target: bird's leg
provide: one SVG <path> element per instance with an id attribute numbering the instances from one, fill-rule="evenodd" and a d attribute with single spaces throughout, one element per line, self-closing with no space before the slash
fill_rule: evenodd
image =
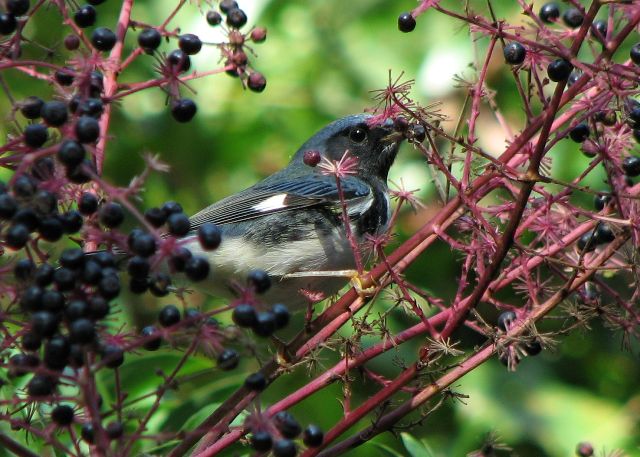
<path id="1" fill-rule="evenodd" d="M 282 367 L 289 366 L 295 355 L 295 353 L 292 353 L 288 347 L 287 343 L 276 336 L 272 334 L 271 340 L 275 347 L 276 351 L 276 360 L 278 364 Z"/>
<path id="2" fill-rule="evenodd" d="M 373 295 L 377 288 L 377 284 L 371 279 L 364 281 L 365 273 L 359 273 L 357 270 L 351 269 L 346 270 L 319 271 L 305 271 L 286 274 L 282 276 L 282 279 L 287 279 L 309 277 L 342 277 L 349 278 L 350 283 L 361 297 L 368 297 Z"/>

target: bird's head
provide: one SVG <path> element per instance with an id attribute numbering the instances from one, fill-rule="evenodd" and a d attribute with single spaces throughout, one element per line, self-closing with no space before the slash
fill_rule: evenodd
<path id="1" fill-rule="evenodd" d="M 369 176 L 375 176 L 385 181 L 390 168 L 395 158 L 403 136 L 393 130 L 393 124 L 390 120 L 382 125 L 377 125 L 372 122 L 374 118 L 371 114 L 358 114 L 345 117 L 333 122 L 318 132 L 300 147 L 292 159 L 292 163 L 298 165 L 304 164 L 305 154 L 311 151 L 317 151 L 321 157 L 333 161 L 339 161 L 346 152 L 357 161 L 356 167 L 358 174 L 364 177 Z"/>

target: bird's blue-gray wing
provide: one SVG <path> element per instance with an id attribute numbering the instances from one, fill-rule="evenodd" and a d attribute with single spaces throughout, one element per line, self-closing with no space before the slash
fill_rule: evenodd
<path id="1" fill-rule="evenodd" d="M 220 225 L 240 222 L 261 217 L 270 214 L 304 208 L 315 207 L 340 208 L 340 198 L 337 184 L 334 176 L 311 175 L 294 179 L 272 182 L 263 182 L 232 196 L 226 198 L 202 210 L 191 218 L 192 231 L 205 223 L 214 223 Z M 371 205 L 373 194 L 372 190 L 368 184 L 354 177 L 347 177 L 340 180 L 344 199 L 349 209 L 349 215 L 356 218 Z"/>

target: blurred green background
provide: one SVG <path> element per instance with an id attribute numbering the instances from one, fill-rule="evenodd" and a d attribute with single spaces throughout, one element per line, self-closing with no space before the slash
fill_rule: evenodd
<path id="1" fill-rule="evenodd" d="M 414 1 L 337 0 L 305 1 L 239 0 L 253 24 L 268 28 L 267 42 L 252 47 L 257 55 L 252 64 L 267 77 L 267 90 L 259 95 L 242 88 L 238 80 L 222 74 L 191 81 L 182 93 L 196 100 L 199 112 L 192 122 L 180 125 L 171 118 L 164 93 L 155 88 L 128 97 L 116 108 L 109 134 L 105 174 L 111 181 L 123 185 L 143 169 L 142 153 L 155 152 L 172 167 L 170 173 L 153 175 L 146 185 L 142 207 L 157 205 L 169 199 L 180 201 L 189 214 L 282 168 L 303 141 L 331 120 L 373 106 L 370 91 L 385 87 L 390 76 L 417 80 L 413 94 L 418 103 L 442 102 L 440 110 L 451 118 L 443 127 L 452 131 L 466 95 L 453 79 L 456 74 L 473 81 L 473 64 L 483 60 L 487 39 L 473 40 L 465 26 L 431 10 L 419 18 L 415 32 L 403 35 L 396 27 L 397 14 L 415 7 Z M 452 388 L 470 396 L 462 401 L 448 401 L 420 425 L 399 436 L 386 433 L 348 455 L 353 456 L 391 455 L 432 456 L 462 456 L 480 447 L 486 434 L 492 431 L 519 456 L 570 456 L 579 440 L 590 440 L 601 454 L 623 447 L 629 455 L 639 455 L 638 418 L 640 411 L 638 348 L 630 352 L 620 350 L 621 336 L 596 324 L 588 333 L 576 333 L 559 341 L 556 349 L 524 361 L 515 373 L 509 373 L 495 360 L 477 369 Z M 210 370 L 212 362 L 204 356 L 195 356 L 186 367 L 188 373 L 206 372 L 168 395 L 151 425 L 163 430 L 189 428 L 257 368 L 257 362 L 248 360 L 231 376 Z M 389 178 L 417 192 L 428 207 L 416 214 L 405 210 L 398 226 L 398 243 L 428 219 L 440 204 L 423 159 L 406 144 Z M 438 243 L 408 271 L 408 278 L 446 301 L 456 292 L 459 258 L 444 243 Z M 179 356 L 168 350 L 160 353 L 129 358 L 122 371 L 122 382 L 134 396 L 157 386 L 156 367 L 169 371 Z M 511 74 L 498 51 L 490 66 L 488 82 L 497 92 L 496 100 L 514 132 L 522 127 L 524 119 Z M 336 383 L 291 410 L 304 423 L 315 422 L 327 429 L 342 417 L 340 385 Z M 207 25 L 203 13 L 209 8 L 194 1 L 183 9 L 171 24 L 213 43 L 220 40 L 219 31 Z M 554 174 L 561 180 L 573 176 L 589 162 L 573 144 L 560 143 L 552 153 Z M 53 7 L 27 28 L 27 35 L 40 43 L 59 44 L 64 36 L 58 15 Z M 44 82 L 32 80 L 15 71 L 2 72 L 15 100 L 34 94 L 50 98 L 53 89 Z M 505 146 L 505 135 L 490 113 L 479 117 L 480 146 L 497 155 Z M 133 19 L 152 24 L 162 23 L 175 2 L 146 0 L 135 2 Z M 403 346 L 371 363 L 369 367 L 389 377 L 399 372 L 396 358 L 414 359 L 421 340 Z M 261 397 L 262 404 L 271 404 L 308 380 L 305 366 L 280 380 Z M 158 304 L 155 300 L 127 302 L 120 319 L 140 325 L 152 319 Z M 136 82 L 155 77 L 153 57 L 144 55 L 121 75 L 120 82 Z M 494 1 L 497 16 L 516 23 L 524 21 L 516 1 Z M 193 58 L 194 69 L 204 71 L 217 67 L 219 52 L 212 45 Z M 100 6 L 97 26 L 114 27 L 120 2 L 111 0 Z M 355 373 L 354 401 L 361 401 L 377 389 Z M 400 330 L 416 320 L 399 311 L 391 315 L 390 327 Z M 44 50 L 26 45 L 23 56 L 44 59 Z M 336 353 L 322 353 L 318 371 L 336 361 Z M 101 388 L 108 401 L 113 380 L 106 374 Z M 601 189 L 603 177 L 595 172 L 587 183 Z M 5 96 L 0 101 L 5 118 L 9 120 L 10 104 Z M 485 1 L 471 1 L 472 7 L 486 13 Z M 4 138 L 13 131 L 11 122 L 0 126 Z M 127 50 L 134 49 L 136 32 L 127 37 Z M 207 308 L 212 301 L 196 296 L 193 300 Z M 177 47 L 174 39 L 160 48 L 167 52 Z M 60 50 L 52 59 L 60 64 L 66 54 Z M 466 338 L 465 350 L 482 340 Z M 450 1 L 442 5 L 459 9 L 462 2 Z M 236 447 L 228 455 L 246 454 L 246 449 Z M 591 196 L 576 196 L 588 206 Z M 369 425 L 366 419 L 357 428 Z"/>

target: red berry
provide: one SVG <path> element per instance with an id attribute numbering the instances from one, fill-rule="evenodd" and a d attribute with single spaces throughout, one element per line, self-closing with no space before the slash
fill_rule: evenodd
<path id="1" fill-rule="evenodd" d="M 247 81 L 247 85 L 249 89 L 255 92 L 263 92 L 266 87 L 266 79 L 261 73 L 257 72 L 252 72 L 249 76 Z"/>
<path id="2" fill-rule="evenodd" d="M 303 157 L 303 163 L 309 166 L 314 167 L 320 162 L 322 157 L 319 151 L 315 150 L 309 150 L 304 152 Z"/>

